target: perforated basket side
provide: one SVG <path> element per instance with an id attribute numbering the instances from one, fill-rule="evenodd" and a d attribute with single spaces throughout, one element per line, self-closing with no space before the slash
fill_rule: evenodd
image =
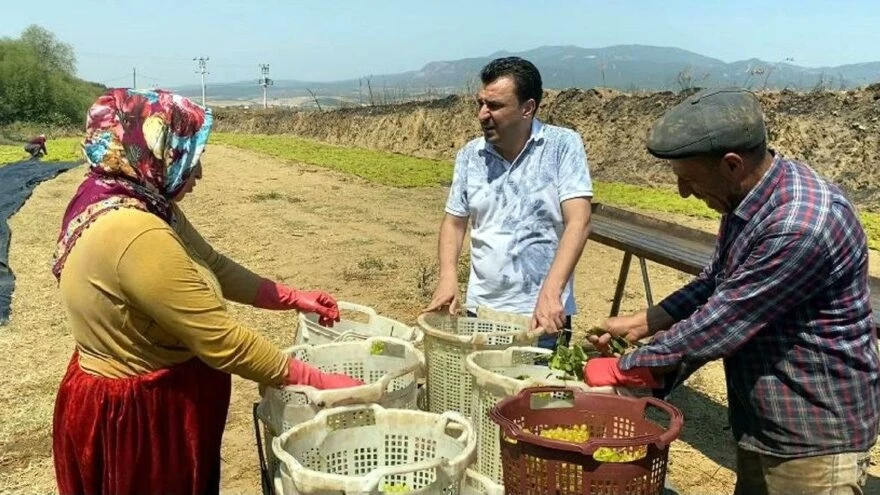
<path id="1" fill-rule="evenodd" d="M 546 493 L 547 486 L 566 494 L 594 493 L 599 488 L 610 493 L 624 493 L 636 495 L 658 495 L 663 493 L 669 445 L 679 434 L 682 424 L 681 412 L 669 404 L 652 397 L 639 399 L 628 397 L 584 392 L 576 388 L 560 387 L 533 387 L 501 400 L 490 412 L 490 416 L 502 429 L 500 444 L 504 483 L 510 495 Z M 555 440 L 540 436 L 542 430 L 559 426 L 568 427 L 583 424 L 591 435 L 585 443 L 573 443 Z M 638 454 L 634 460 L 615 462 L 598 460 L 592 456 L 600 448 L 612 448 L 624 453 Z M 645 412 L 648 407 L 655 407 L 669 416 L 669 425 L 665 427 L 648 419 Z"/>
<path id="2" fill-rule="evenodd" d="M 346 373 L 369 384 L 386 384 L 377 391 L 364 393 L 361 387 L 337 390 L 347 402 L 374 403 L 390 408 L 409 409 L 418 409 L 418 378 L 424 374 L 424 356 L 411 343 L 392 338 L 376 337 L 361 341 L 327 344 L 320 346 L 295 346 L 286 350 L 287 354 L 311 364 L 322 363 L 318 367 L 325 371 Z M 338 399 L 326 400 L 328 392 L 305 387 L 266 387 L 261 390 L 261 399 L 257 409 L 257 414 L 264 427 L 266 445 L 270 445 L 274 437 L 294 426 L 311 419 L 328 404 L 332 406 Z M 271 470 L 277 466 L 278 459 L 271 452 L 266 457 Z M 373 355 L 373 343 L 382 343 L 385 355 Z"/>
<path id="3" fill-rule="evenodd" d="M 417 411 L 385 409 L 377 405 L 339 407 L 322 411 L 313 419 L 284 432 L 273 441 L 272 448 L 281 463 L 280 471 L 286 492 L 308 494 L 326 493 L 336 490 L 346 493 L 378 493 L 377 489 L 385 483 L 405 484 L 414 493 L 454 493 L 465 474 L 465 470 L 474 461 L 476 445 L 472 426 L 466 418 L 455 413 L 439 415 Z"/>
<path id="4" fill-rule="evenodd" d="M 432 313 L 427 313 L 419 316 L 420 327 L 425 331 L 425 354 L 428 374 L 426 391 L 429 411 L 437 413 L 452 410 L 470 416 L 472 403 L 471 380 L 465 368 L 465 359 L 468 354 L 476 350 L 502 350 L 515 345 L 534 344 L 537 339 L 537 334 L 530 334 L 526 328 L 516 325 L 476 318 L 454 317 Z"/>
<path id="5" fill-rule="evenodd" d="M 489 417 L 489 413 L 494 405 L 502 399 L 516 394 L 525 388 L 537 386 L 563 386 L 574 387 L 589 392 L 615 394 L 620 391 L 612 387 L 591 387 L 582 382 L 561 380 L 557 376 L 555 372 L 539 362 L 553 353 L 549 350 L 535 347 L 510 347 L 504 350 L 475 351 L 466 356 L 465 366 L 472 379 L 473 403 L 471 418 L 474 422 L 478 440 L 477 464 L 479 472 L 500 483 L 502 479 L 502 467 L 499 448 L 499 427 Z"/>

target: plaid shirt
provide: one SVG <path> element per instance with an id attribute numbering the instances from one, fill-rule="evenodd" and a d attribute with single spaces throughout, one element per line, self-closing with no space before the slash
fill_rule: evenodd
<path id="1" fill-rule="evenodd" d="M 620 369 L 683 364 L 692 370 L 709 361 L 724 358 L 731 428 L 741 448 L 786 458 L 868 450 L 876 441 L 880 416 L 880 360 L 874 331 L 867 281 L 868 255 L 865 233 L 850 203 L 839 189 L 802 164 L 776 155 L 768 172 L 731 215 L 724 215 L 712 260 L 697 278 L 659 303 L 679 323 L 656 335 L 651 344 L 620 359 Z"/>

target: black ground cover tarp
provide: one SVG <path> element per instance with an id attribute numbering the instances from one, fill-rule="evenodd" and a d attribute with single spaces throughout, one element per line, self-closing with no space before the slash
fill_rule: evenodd
<path id="1" fill-rule="evenodd" d="M 30 196 L 34 188 L 42 182 L 51 179 L 63 172 L 80 165 L 76 162 L 46 163 L 29 160 L 0 167 L 0 325 L 7 323 L 10 316 L 10 306 L 15 278 L 9 264 L 8 258 L 11 233 L 7 220 L 16 213 Z M 56 224 L 51 228 L 58 228 Z M 47 271 L 49 268 L 47 259 Z"/>

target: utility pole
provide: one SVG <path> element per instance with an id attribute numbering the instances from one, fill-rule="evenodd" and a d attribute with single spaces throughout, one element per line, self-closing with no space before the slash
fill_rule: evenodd
<path id="1" fill-rule="evenodd" d="M 210 73 L 207 70 L 206 64 L 210 57 L 198 57 L 192 59 L 198 62 L 199 69 L 195 72 L 201 75 L 202 102 L 202 106 L 206 106 L 205 85 L 205 75 Z"/>
<path id="2" fill-rule="evenodd" d="M 267 86 L 273 85 L 273 81 L 268 77 L 269 73 L 269 64 L 259 64 L 261 71 L 261 77 L 258 83 L 263 89 L 263 101 L 264 109 L 268 109 L 267 96 Z"/>
<path id="3" fill-rule="evenodd" d="M 137 88 L 136 77 L 136 69 L 137 68 L 133 67 L 132 72 L 132 78 L 133 76 L 132 83 L 132 89 L 136 89 Z"/>

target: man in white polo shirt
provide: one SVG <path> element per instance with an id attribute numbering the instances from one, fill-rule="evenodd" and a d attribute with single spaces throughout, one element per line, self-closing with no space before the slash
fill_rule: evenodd
<path id="1" fill-rule="evenodd" d="M 439 233 L 439 282 L 427 312 L 447 308 L 452 315 L 458 311 L 458 284 L 456 267 L 470 219 L 471 225 L 471 265 L 465 308 L 473 316 L 478 305 L 494 310 L 531 316 L 531 328 L 542 327 L 549 333 L 538 342 L 542 347 L 554 349 L 558 331 L 564 331 L 567 345 L 571 331 L 571 316 L 577 312 L 573 294 L 573 271 L 581 255 L 589 233 L 592 187 L 583 142 L 576 131 L 542 123 L 535 118 L 542 96 L 541 74 L 532 63 L 517 57 L 506 57 L 492 61 L 481 70 L 482 87 L 478 95 L 478 117 L 484 135 L 467 143 L 457 155 L 453 179 Z"/>

